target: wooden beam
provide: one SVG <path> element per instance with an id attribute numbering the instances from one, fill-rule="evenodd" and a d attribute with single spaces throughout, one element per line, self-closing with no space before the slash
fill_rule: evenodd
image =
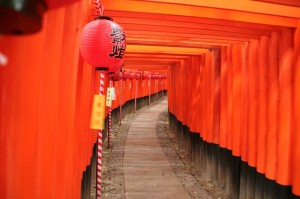
<path id="1" fill-rule="evenodd" d="M 228 44 L 227 40 L 226 42 L 222 42 L 208 41 L 199 41 L 199 43 L 195 42 L 176 42 L 160 40 L 136 39 L 128 38 L 127 40 L 127 44 L 132 45 L 136 45 L 155 46 L 159 46 L 178 47 L 196 48 L 209 49 L 218 49 L 222 46 L 227 46 Z"/>
<path id="2" fill-rule="evenodd" d="M 129 52 L 126 52 L 125 57 L 125 58 L 130 57 L 136 57 L 148 59 L 149 58 L 155 59 L 164 58 L 183 59 L 187 59 L 191 56 L 187 55 L 183 55 L 171 54 L 162 54 L 146 53 Z"/>
<path id="3" fill-rule="evenodd" d="M 206 49 L 195 48 L 179 47 L 158 46 L 153 46 L 135 45 L 127 45 L 126 50 L 128 52 L 148 52 L 160 54 L 160 53 L 169 54 L 180 54 L 185 55 L 183 54 L 194 55 L 198 55 L 203 54 L 208 52 L 208 50 Z"/>
<path id="4" fill-rule="evenodd" d="M 115 22 L 116 21 L 121 25 L 127 26 L 125 24 L 145 25 L 155 26 L 160 27 L 176 28 L 183 29 L 181 28 L 187 29 L 192 31 L 196 29 L 201 30 L 211 30 L 223 32 L 227 32 L 240 33 L 257 35 L 266 36 L 270 36 L 271 31 L 267 30 L 256 29 L 247 27 L 248 28 L 224 25 L 214 24 L 208 24 L 196 22 L 184 21 L 161 20 L 151 19 L 135 18 L 125 17 L 114 17 Z"/>
<path id="5" fill-rule="evenodd" d="M 276 31 L 281 31 L 280 27 L 274 25 L 270 25 L 257 23 L 241 22 L 237 21 L 233 21 L 221 19 L 206 18 L 200 17 L 184 16 L 172 15 L 162 14 L 152 13 L 134 12 L 122 11 L 108 10 L 104 13 L 109 16 L 114 17 L 122 17 L 146 19 L 163 20 L 175 21 L 184 22 L 188 22 L 204 24 L 211 24 L 224 26 L 233 27 L 239 27 L 251 29 L 263 30 Z"/>
<path id="6" fill-rule="evenodd" d="M 172 27 L 168 27 L 151 25 L 133 24 L 119 24 L 126 30 L 134 30 L 147 31 L 151 33 L 152 32 L 165 33 L 182 33 L 187 34 L 191 37 L 198 35 L 207 35 L 222 36 L 231 37 L 242 38 L 255 39 L 259 39 L 261 35 L 255 34 L 254 34 L 250 31 L 247 33 L 229 32 L 213 30 L 206 30 L 192 29 L 188 29 Z"/>
<path id="7" fill-rule="evenodd" d="M 124 67 L 125 69 L 128 68 L 132 68 L 147 69 L 162 70 L 166 69 L 168 67 L 173 64 L 168 65 L 156 64 L 145 64 L 145 62 L 141 61 L 139 62 L 130 62 L 132 63 L 128 62 Z"/>
<path id="8" fill-rule="evenodd" d="M 156 71 L 166 71 L 169 66 L 172 66 L 170 65 L 143 65 L 143 62 L 139 62 L 141 63 L 126 64 L 124 67 L 125 71 L 127 69 L 135 70 L 139 70 Z"/>
<path id="9" fill-rule="evenodd" d="M 126 30 L 126 35 L 131 38 L 134 39 L 146 39 L 148 38 L 149 40 L 153 39 L 160 40 L 177 42 L 178 41 L 189 41 L 201 43 L 199 42 L 203 41 L 207 41 L 224 42 L 231 43 L 248 42 L 250 38 L 245 38 L 229 37 L 225 36 L 205 35 L 196 35 L 180 33 L 163 32 L 165 33 L 159 32 L 154 32 L 130 30 Z"/>
<path id="10" fill-rule="evenodd" d="M 163 65 L 176 62 L 183 60 L 187 60 L 188 59 L 176 58 L 169 57 L 163 58 L 154 58 L 150 60 L 149 58 L 144 59 L 135 57 L 127 57 L 123 59 L 126 61 L 135 61 L 146 60 L 148 64 L 152 64 L 157 63 L 163 64 Z"/>
<path id="11" fill-rule="evenodd" d="M 299 0 L 262 0 L 258 1 L 242 0 L 211 0 L 207 1 L 195 0 L 141 0 L 147 2 L 158 2 L 178 4 L 185 5 L 190 5 L 200 7 L 206 7 L 213 8 L 230 10 L 237 11 L 242 11 L 252 13 L 257 13 L 271 15 L 289 17 L 296 18 L 300 18 L 300 8 L 292 6 L 300 5 Z M 291 6 L 285 6 L 287 5 L 293 5 Z"/>
<path id="12" fill-rule="evenodd" d="M 276 4 L 284 5 L 295 6 L 300 7 L 300 1 L 298 0 L 253 0 L 255 1 L 266 2 Z"/>
<path id="13" fill-rule="evenodd" d="M 186 16 L 198 17 L 216 19 L 253 23 L 275 25 L 279 26 L 292 27 L 297 27 L 298 19 L 294 18 L 278 16 L 274 16 L 265 14 L 254 13 L 242 11 L 235 11 L 216 8 L 211 8 L 188 5 L 173 4 L 169 3 L 137 1 L 131 0 L 103 0 L 103 4 L 105 5 L 105 9 L 108 10 L 123 11 L 138 12 L 173 15 Z"/>

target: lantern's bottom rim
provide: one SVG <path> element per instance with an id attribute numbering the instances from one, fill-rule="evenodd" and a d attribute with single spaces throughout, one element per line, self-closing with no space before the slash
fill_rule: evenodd
<path id="1" fill-rule="evenodd" d="M 108 71 L 108 68 L 106 67 L 95 67 L 95 70 L 100 71 Z"/>

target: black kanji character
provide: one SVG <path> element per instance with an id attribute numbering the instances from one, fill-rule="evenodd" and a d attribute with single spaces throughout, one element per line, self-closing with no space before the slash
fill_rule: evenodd
<path id="1" fill-rule="evenodd" d="M 109 35 L 113 37 L 113 39 L 112 43 L 120 44 L 121 42 L 125 41 L 125 35 L 122 30 L 119 26 L 112 25 L 112 33 Z"/>
<path id="2" fill-rule="evenodd" d="M 112 53 L 109 54 L 110 57 L 119 58 L 123 59 L 122 58 L 125 52 L 125 45 L 121 44 L 122 45 L 113 45 Z"/>

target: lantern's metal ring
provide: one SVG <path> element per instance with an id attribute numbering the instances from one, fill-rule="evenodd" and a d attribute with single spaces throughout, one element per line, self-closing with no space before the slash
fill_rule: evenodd
<path id="1" fill-rule="evenodd" d="M 114 20 L 110 17 L 106 16 L 98 16 L 94 19 L 97 20 L 98 20 L 101 19 L 99 20 L 103 19 L 112 21 Z"/>

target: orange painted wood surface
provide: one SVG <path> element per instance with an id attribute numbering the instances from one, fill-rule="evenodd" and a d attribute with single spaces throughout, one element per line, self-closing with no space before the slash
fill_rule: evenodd
<path id="1" fill-rule="evenodd" d="M 220 139 L 219 144 L 222 148 L 226 148 L 227 146 L 227 137 L 226 139 L 227 131 L 227 74 L 228 70 L 227 53 L 227 48 L 225 47 L 224 46 L 221 50 L 221 64 L 220 83 Z"/>
<path id="2" fill-rule="evenodd" d="M 292 158 L 293 156 L 292 163 L 293 161 L 292 170 L 292 182 L 293 188 L 292 186 L 293 191 L 296 195 L 300 195 L 300 147 L 298 143 L 300 142 L 300 91 L 299 93 L 300 85 L 300 25 L 298 25 L 298 27 L 295 33 L 295 37 L 294 41 L 295 47 L 295 65 L 294 90 L 294 94 L 295 92 L 294 99 L 294 121 L 295 127 L 293 143 L 293 151 Z"/>
<path id="3" fill-rule="evenodd" d="M 124 70 L 140 70 L 144 72 L 167 72 L 168 77 L 160 87 L 158 80 L 127 80 L 122 83 L 123 96 L 122 105 L 134 98 L 135 83 L 138 81 L 138 97 L 145 97 L 158 91 L 168 89 L 169 110 L 183 125 L 187 125 L 193 133 L 198 133 L 206 142 L 216 144 L 229 150 L 260 173 L 282 185 L 291 185 L 294 194 L 300 195 L 300 104 L 300 64 L 299 4 L 298 0 L 262 0 L 243 3 L 236 1 L 238 5 L 229 5 L 227 1 L 214 6 L 204 2 L 189 1 L 153 0 L 134 1 L 130 0 L 103 0 L 106 12 L 124 27 L 128 40 L 127 53 L 124 59 Z M 8 66 L 0 66 L 0 153 L 0 198 L 79 198 L 82 173 L 89 164 L 97 133 L 89 128 L 89 121 L 93 94 L 98 93 L 99 81 L 99 74 L 83 60 L 79 53 L 78 44 L 82 27 L 92 19 L 92 2 L 87 0 L 49 1 L 49 9 L 44 17 L 42 32 L 27 36 L 0 36 L 0 52 L 8 56 L 9 60 Z M 114 82 L 117 98 L 113 103 L 112 109 L 119 108 L 120 82 Z M 251 8 L 246 5 L 268 5 L 261 2 L 271 2 L 266 12 L 260 7 Z"/>
<path id="4" fill-rule="evenodd" d="M 248 57 L 249 67 L 248 73 L 249 87 L 249 117 L 248 130 L 249 128 L 248 137 L 248 164 L 253 167 L 256 167 L 257 163 L 257 118 L 258 104 L 257 100 L 258 96 L 257 89 L 258 91 L 258 85 L 257 81 L 258 73 L 258 40 L 250 40 L 249 47 L 249 53 Z"/>
<path id="5" fill-rule="evenodd" d="M 268 71 L 267 88 L 267 126 L 266 161 L 266 177 L 275 181 L 276 177 L 276 170 L 277 166 L 276 164 L 277 160 L 278 146 L 277 142 L 278 130 L 278 106 L 279 98 L 278 94 L 279 88 L 279 33 L 274 32 L 271 36 L 268 47 L 268 67 L 267 73 Z"/>
<path id="6" fill-rule="evenodd" d="M 279 184 L 286 185 L 290 185 L 292 178 L 292 153 L 293 143 L 292 141 L 294 137 L 293 122 L 293 83 L 294 68 L 293 41 L 293 29 L 284 29 L 281 34 L 279 46 L 280 51 L 279 70 L 279 111 L 278 142 L 277 165 L 276 180 Z"/>
<path id="7" fill-rule="evenodd" d="M 180 116 L 185 112 L 191 115 L 191 119 L 187 120 L 187 125 L 197 132 L 208 143 L 216 143 L 221 147 L 231 150 L 234 156 L 239 156 L 252 167 L 256 168 L 257 172 L 261 173 L 271 180 L 276 180 L 279 184 L 292 186 L 294 195 L 299 193 L 298 168 L 299 147 L 295 146 L 298 140 L 298 95 L 296 91 L 299 77 L 298 68 L 294 65 L 292 52 L 295 48 L 295 64 L 300 63 L 296 55 L 299 51 L 299 44 L 294 45 L 299 40 L 299 30 L 297 30 L 295 40 L 292 29 L 282 29 L 282 32 L 272 32 L 270 37 L 261 36 L 259 40 L 251 40 L 243 44 L 237 44 L 225 46 L 220 49 L 221 56 L 220 61 L 220 72 L 217 76 L 209 55 L 205 55 L 195 71 L 193 62 L 185 62 L 186 75 L 178 64 L 178 68 L 170 68 L 170 83 L 168 88 L 170 104 L 179 109 L 169 109 L 177 117 L 180 110 Z M 183 74 L 192 81 L 196 81 L 194 89 L 174 85 L 179 82 L 176 78 L 185 78 L 177 73 Z M 180 92 L 178 88 L 188 90 L 191 94 L 186 94 L 192 101 L 192 105 L 186 106 L 187 101 L 182 101 L 180 94 L 173 95 L 172 92 Z M 218 81 L 220 81 L 219 112 L 215 111 L 214 102 Z M 219 114 L 219 127 L 215 128 L 214 114 Z M 187 107 L 189 109 L 181 109 L 180 106 Z M 192 85 L 189 80 L 187 85 Z M 291 130 L 294 125 L 296 130 Z"/>
<path id="8" fill-rule="evenodd" d="M 86 1 L 78 1 L 67 6 L 49 10 L 44 17 L 42 32 L 26 36 L 0 36 L 0 52 L 9 58 L 8 64 L 0 68 L 0 127 L 0 198 L 6 199 L 17 198 L 15 199 L 50 198 L 62 199 L 69 198 L 80 198 L 82 173 L 90 162 L 93 146 L 96 141 L 97 132 L 89 128 L 92 96 L 99 92 L 99 73 L 95 72 L 94 68 L 83 61 L 79 52 L 79 38 L 82 27 L 89 21 L 91 8 L 86 5 Z M 129 89 L 130 80 L 126 80 L 124 102 L 134 98 L 133 89 Z M 149 94 L 146 88 L 140 90 L 138 98 Z M 159 89 L 166 89 L 166 83 Z M 150 93 L 157 92 L 153 88 Z M 119 104 L 114 103 L 113 109 Z M 152 80 L 153 85 L 158 80 Z M 106 78 L 106 86 L 108 82 Z"/>
<path id="9" fill-rule="evenodd" d="M 257 128 L 258 126 L 257 133 L 257 171 L 260 173 L 265 173 L 266 157 L 266 149 L 267 143 L 266 145 L 267 125 L 267 81 L 268 75 L 267 77 L 268 63 L 268 46 L 269 38 L 267 37 L 262 36 L 259 42 L 258 57 L 258 80 L 257 78 L 258 84 L 258 118 L 257 116 L 258 121 Z"/>

